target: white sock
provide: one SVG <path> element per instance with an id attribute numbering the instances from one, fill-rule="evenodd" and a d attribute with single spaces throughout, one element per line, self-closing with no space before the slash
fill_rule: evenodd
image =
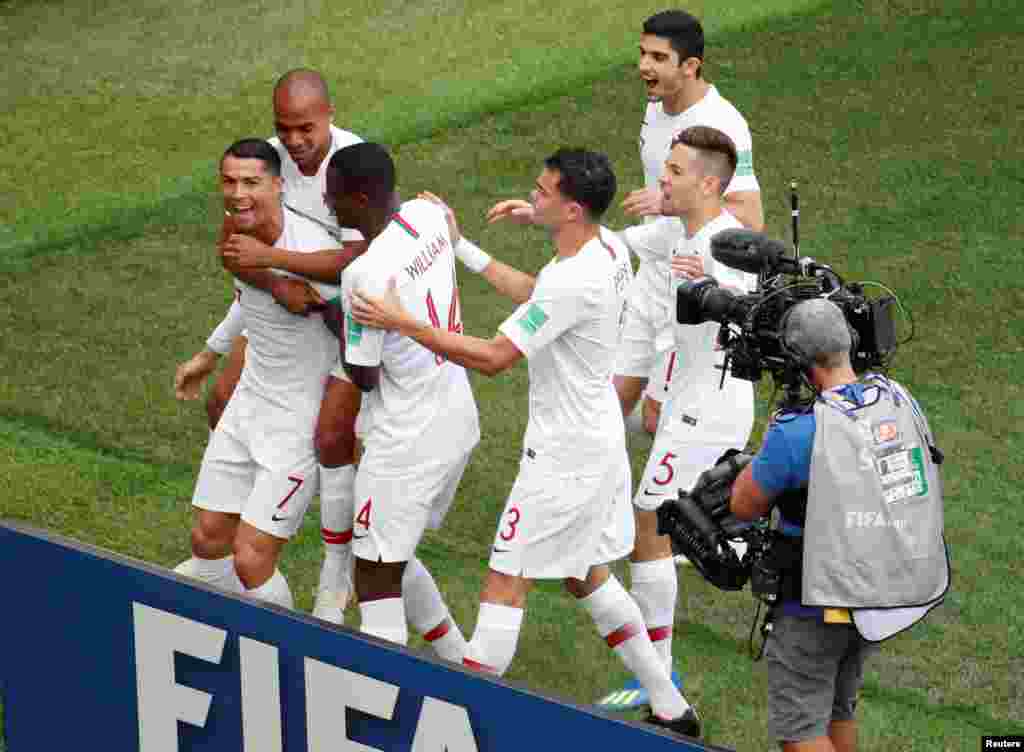
<path id="1" fill-rule="evenodd" d="M 407 619 L 416 631 L 424 638 L 440 658 L 455 662 L 461 662 L 466 653 L 466 641 L 460 629 L 451 617 L 433 577 L 419 559 L 413 558 L 406 565 L 402 582 L 402 590 Z"/>
<path id="2" fill-rule="evenodd" d="M 262 584 L 252 589 L 246 589 L 246 593 L 261 600 L 291 609 L 294 607 L 292 594 L 283 574 L 276 568 L 270 578 Z"/>
<path id="3" fill-rule="evenodd" d="M 201 581 L 213 586 L 232 592 L 242 592 L 244 589 L 235 571 L 233 556 L 229 556 L 217 559 L 204 559 L 193 557 L 181 563 L 174 568 L 175 572 Z"/>
<path id="4" fill-rule="evenodd" d="M 648 631 L 651 642 L 671 674 L 672 668 L 672 634 L 678 590 L 677 574 L 674 559 L 667 558 L 643 562 L 630 562 L 631 585 L 630 594 L 639 607 Z"/>
<path id="5" fill-rule="evenodd" d="M 383 598 L 359 603 L 361 616 L 361 632 L 406 646 L 408 639 L 405 610 L 402 598 Z"/>
<path id="6" fill-rule="evenodd" d="M 605 584 L 579 602 L 591 616 L 599 633 L 649 693 L 652 712 L 665 719 L 678 718 L 687 710 L 688 704 L 671 680 L 669 674 L 650 642 L 639 608 L 612 574 Z"/>
<path id="7" fill-rule="evenodd" d="M 319 588 L 324 589 L 350 592 L 352 588 L 352 576 L 353 558 L 351 554 L 351 544 L 354 508 L 354 466 L 328 467 L 320 465 L 320 495 L 321 533 L 324 543 L 325 556 L 320 575 Z"/>
<path id="8" fill-rule="evenodd" d="M 467 648 L 463 663 L 468 667 L 501 676 L 506 672 L 514 656 L 524 613 L 523 609 L 483 602 L 481 602 L 476 628 Z"/>

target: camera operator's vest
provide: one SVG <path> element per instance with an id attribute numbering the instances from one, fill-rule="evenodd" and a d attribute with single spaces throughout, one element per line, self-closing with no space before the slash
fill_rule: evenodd
<path id="1" fill-rule="evenodd" d="M 914 624 L 942 599 L 949 585 L 949 567 L 943 536 L 942 486 L 933 456 L 934 448 L 927 422 L 907 393 L 898 384 L 878 376 L 865 378 L 864 404 L 858 405 L 832 394 L 823 395 L 814 406 L 816 426 L 811 459 L 806 520 L 803 539 L 802 602 L 810 606 L 850 608 L 859 631 L 868 639 L 881 640 Z"/>

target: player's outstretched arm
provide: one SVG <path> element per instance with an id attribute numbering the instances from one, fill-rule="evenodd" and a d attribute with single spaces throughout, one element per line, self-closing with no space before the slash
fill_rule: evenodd
<path id="1" fill-rule="evenodd" d="M 379 297 L 371 296 L 359 290 L 354 291 L 351 300 L 351 312 L 356 321 L 364 325 L 397 332 L 413 339 L 431 351 L 443 356 L 455 363 L 492 377 L 506 370 L 516 363 L 523 355 L 510 339 L 500 334 L 490 340 L 450 332 L 418 321 L 403 308 L 397 294 L 393 278 L 386 294 Z"/>
<path id="2" fill-rule="evenodd" d="M 494 288 L 500 294 L 513 300 L 516 304 L 520 304 L 528 300 L 533 293 L 536 281 L 534 277 L 497 260 L 493 259 L 481 274 Z"/>
<path id="3" fill-rule="evenodd" d="M 453 211 L 441 198 L 430 192 L 424 190 L 417 197 L 436 203 L 444 209 L 456 255 L 463 264 L 472 271 L 481 274 L 499 294 L 511 299 L 518 304 L 526 301 L 531 296 L 535 283 L 535 278 L 495 259 L 466 238 L 462 234 Z M 529 202 L 518 200 L 510 200 L 497 203 L 487 214 L 489 223 L 510 217 L 525 224 L 532 222 L 533 208 Z"/>
<path id="4" fill-rule="evenodd" d="M 764 216 L 761 195 L 760 191 L 735 191 L 724 195 L 725 208 L 745 226 L 760 233 L 764 228 Z"/>
<path id="5" fill-rule="evenodd" d="M 225 265 L 234 270 L 256 270 L 272 268 L 281 269 L 312 280 L 330 284 L 337 284 L 341 273 L 351 262 L 366 250 L 368 244 L 363 240 L 343 242 L 341 248 L 324 250 L 311 253 L 301 253 L 268 245 L 251 236 L 242 234 L 231 234 L 222 245 L 222 255 Z"/>

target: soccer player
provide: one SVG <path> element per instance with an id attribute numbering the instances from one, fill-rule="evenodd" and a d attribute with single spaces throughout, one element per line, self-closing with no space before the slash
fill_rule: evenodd
<path id="1" fill-rule="evenodd" d="M 626 214 L 679 226 L 677 219 L 664 217 L 659 180 L 672 140 L 681 130 L 694 125 L 710 126 L 727 134 L 735 143 L 739 159 L 734 175 L 725 190 L 725 208 L 746 226 L 759 231 L 763 228 L 763 212 L 759 185 L 753 167 L 751 134 L 745 118 L 703 77 L 704 33 L 698 20 L 682 10 L 667 10 L 649 17 L 642 26 L 638 69 L 649 99 L 639 136 L 640 154 L 644 169 L 645 188 L 630 192 L 622 203 Z M 661 402 L 666 398 L 672 377 L 681 365 L 672 353 L 671 325 L 676 304 L 669 294 L 672 287 L 668 268 L 672 243 L 658 244 L 638 228 L 629 228 L 623 237 L 640 261 L 627 313 L 622 352 L 616 371 L 616 387 L 626 416 L 631 416 L 643 393 L 643 426 L 650 433 L 655 433 Z"/>
<path id="2" fill-rule="evenodd" d="M 318 474 L 313 430 L 327 375 L 337 360 L 337 343 L 319 316 L 296 316 L 279 306 L 270 292 L 284 277 L 283 273 L 266 271 L 236 271 L 236 298 L 248 336 L 247 355 L 237 388 L 209 441 L 196 483 L 193 499 L 192 557 L 177 570 L 231 590 L 242 590 L 269 602 L 291 608 L 293 599 L 287 583 L 276 566 L 281 549 L 298 528 L 316 488 Z M 321 226 L 282 206 L 281 156 L 268 142 L 258 139 L 244 139 L 229 146 L 220 163 L 220 181 L 225 210 L 231 215 L 232 230 L 301 254 L 335 248 L 337 241 Z M 320 298 L 333 297 L 335 293 L 325 287 L 316 290 Z"/>
<path id="3" fill-rule="evenodd" d="M 626 554 L 632 545 L 629 468 L 621 411 L 611 381 L 626 292 L 633 275 L 626 248 L 598 221 L 615 196 L 616 179 L 604 154 L 563 148 L 546 160 L 530 201 L 503 201 L 489 212 L 492 220 L 528 212 L 533 222 L 549 230 L 557 252 L 536 278 L 497 261 L 460 236 L 453 214 L 449 216 L 459 258 L 471 269 L 482 274 L 497 291 L 520 305 L 490 340 L 466 336 L 407 312 L 405 297 L 356 290 L 351 304 L 356 320 L 412 338 L 439 356 L 492 376 L 510 368 L 525 356 L 528 360 L 530 413 L 519 473 L 498 524 L 475 632 L 463 663 L 501 676 L 513 659 L 529 592 L 535 579 L 559 579 L 591 616 L 600 634 L 650 691 L 653 721 L 694 737 L 700 733 L 697 716 L 672 682 L 652 646 L 638 608 L 605 564 Z"/>
<path id="4" fill-rule="evenodd" d="M 244 233 L 233 233 L 226 226 L 222 251 L 230 268 L 245 269 L 279 268 L 336 287 L 342 269 L 366 247 L 356 230 L 339 227 L 323 202 L 324 176 L 329 157 L 339 149 L 362 139 L 333 125 L 334 110 L 324 78 L 313 70 L 295 69 L 282 76 L 274 87 L 273 100 L 276 136 L 268 141 L 280 156 L 284 199 L 289 210 L 317 224 L 336 239 L 331 250 L 321 254 L 292 253 Z M 316 447 L 320 465 L 321 527 L 325 552 L 313 615 L 340 624 L 350 591 L 350 551 L 354 441 L 354 426 L 361 396 L 338 368 L 328 378 L 316 427 Z M 211 426 L 213 430 L 237 384 L 246 355 L 240 304 L 236 299 L 225 318 L 207 341 L 207 347 L 178 368 L 175 385 L 179 398 L 197 398 L 200 384 L 212 371 L 221 352 L 232 353 L 206 403 Z M 291 285 L 277 285 L 278 300 L 292 313 L 305 314 L 318 302 L 308 294 L 309 286 L 296 281 Z"/>
<path id="5" fill-rule="evenodd" d="M 326 200 L 341 224 L 357 228 L 369 242 L 368 250 L 343 272 L 344 336 L 344 365 L 354 383 L 364 392 L 363 406 L 368 426 L 364 438 L 365 448 L 355 479 L 356 508 L 352 548 L 356 559 L 356 582 L 363 632 L 404 645 L 407 639 L 406 569 L 427 526 L 438 529 L 452 501 L 472 451 L 480 437 L 477 408 L 464 368 L 433 353 L 406 336 L 365 328 L 352 317 L 348 302 L 355 288 L 381 293 L 392 283 L 405 307 L 419 320 L 462 331 L 453 245 L 444 212 L 432 202 L 417 199 L 402 203 L 395 188 L 395 167 L 389 154 L 380 144 L 360 143 L 340 150 L 329 160 Z M 466 643 L 456 629 L 440 637 L 462 652 Z"/>
<path id="6" fill-rule="evenodd" d="M 326 168 L 331 154 L 362 139 L 331 124 L 335 110 L 322 75 L 306 69 L 297 69 L 284 74 L 274 87 L 273 104 L 277 137 L 268 140 L 281 157 L 284 203 L 294 212 L 315 222 L 337 239 L 333 250 L 306 255 L 269 245 L 243 233 L 231 233 L 227 226 L 223 254 L 230 269 L 255 270 L 273 267 L 337 286 L 341 270 L 365 249 L 365 242 L 356 230 L 341 227 L 324 202 Z M 336 624 L 343 624 L 345 607 L 351 592 L 354 461 L 356 424 L 361 396 L 339 363 L 332 369 L 324 388 L 314 436 L 319 466 L 321 521 L 324 554 L 313 615 Z M 179 389 L 188 389 L 197 397 L 199 386 L 216 364 L 211 350 L 232 346 L 230 359 L 212 392 L 207 406 L 212 428 L 230 398 L 244 363 L 245 344 L 237 301 L 224 321 L 211 336 L 207 349 L 179 368 Z M 464 637 L 449 615 L 433 577 L 415 558 L 406 569 L 407 614 L 413 626 L 443 658 L 458 659 Z M 310 285 L 296 279 L 276 281 L 276 298 L 287 310 L 300 315 L 323 302 L 310 295 Z"/>
<path id="7" fill-rule="evenodd" d="M 669 537 L 657 535 L 657 508 L 681 489 L 689 490 L 701 472 L 714 464 L 727 449 L 745 445 L 753 428 L 754 413 L 752 383 L 722 373 L 722 353 L 716 349 L 717 324 L 710 322 L 695 326 L 675 325 L 673 354 L 683 365 L 672 383 L 646 467 L 634 499 L 637 532 L 635 545 L 630 558 L 631 594 L 638 603 L 653 642 L 668 670 L 672 672 L 672 628 L 678 590 L 677 576 Z M 731 178 L 737 162 L 735 147 L 727 135 L 713 128 L 693 126 L 676 135 L 660 181 L 663 213 L 681 219 L 684 230 L 680 235 L 667 222 L 644 225 L 646 233 L 665 236 L 654 242 L 663 243 L 675 238 L 670 265 L 674 290 L 681 281 L 711 276 L 721 286 L 742 294 L 755 289 L 755 277 L 717 263 L 710 255 L 710 239 L 721 230 L 742 226 L 725 208 L 722 193 Z M 599 702 L 603 707 L 626 708 L 647 702 L 644 693 L 615 691 Z M 627 685 L 626 690 L 639 689 L 634 685 Z"/>

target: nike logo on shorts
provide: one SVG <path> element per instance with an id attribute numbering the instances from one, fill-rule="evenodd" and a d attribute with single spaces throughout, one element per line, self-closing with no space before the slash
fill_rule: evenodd
<path id="1" fill-rule="evenodd" d="M 277 522 L 285 520 L 289 518 L 289 516 L 279 516 L 275 514 L 272 514 L 272 518 L 271 516 L 272 521 Z"/>
<path id="2" fill-rule="evenodd" d="M 645 496 L 656 496 L 658 497 L 666 495 L 664 492 L 654 492 L 644 489 L 643 494 Z"/>

